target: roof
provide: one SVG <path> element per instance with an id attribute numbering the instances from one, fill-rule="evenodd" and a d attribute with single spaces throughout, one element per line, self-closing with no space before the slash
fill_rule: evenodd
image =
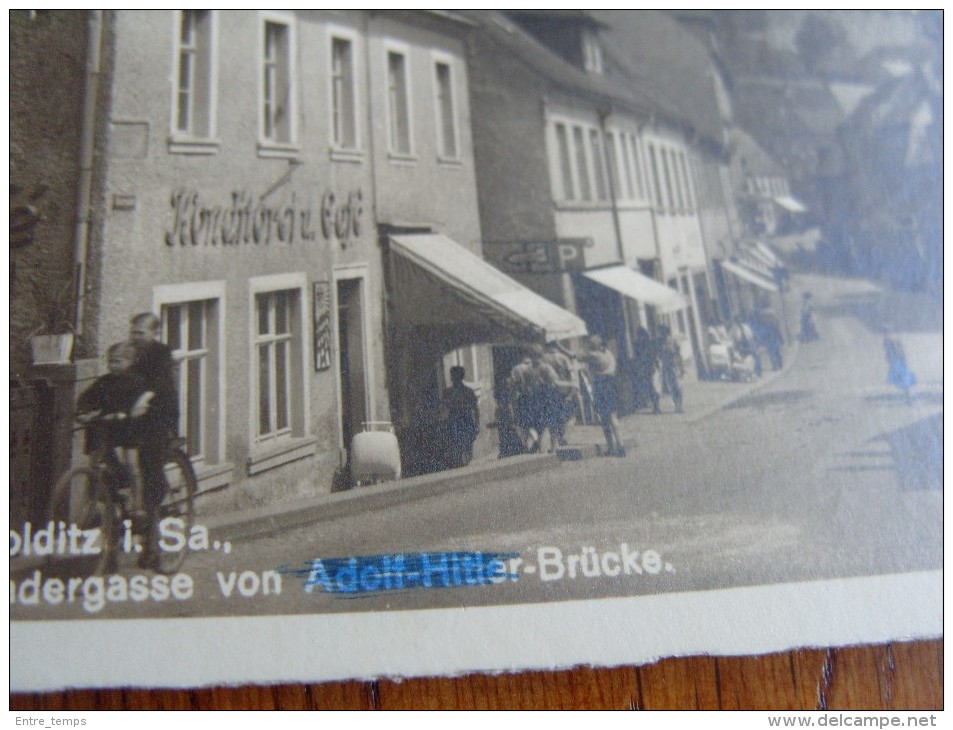
<path id="1" fill-rule="evenodd" d="M 668 109 L 673 117 L 687 122 L 700 134 L 720 144 L 724 142 L 724 127 L 713 84 L 714 64 L 706 46 L 693 34 L 664 12 L 652 10 L 601 10 L 590 12 L 606 26 L 602 36 L 608 54 L 618 65 L 609 69 L 609 75 L 616 81 L 639 91 L 656 102 L 661 109 Z"/>
<path id="2" fill-rule="evenodd" d="M 653 72 L 637 71 L 637 62 L 624 52 L 625 45 L 633 45 L 624 38 L 628 22 L 620 28 L 609 27 L 602 30 L 607 70 L 605 75 L 587 73 L 550 50 L 506 16 L 496 11 L 467 11 L 466 16 L 478 24 L 485 35 L 509 54 L 521 60 L 541 76 L 568 93 L 587 95 L 596 103 L 616 106 L 666 119 L 677 124 L 693 126 L 693 117 L 669 97 L 674 95 L 661 91 L 666 85 L 650 79 Z M 613 13 L 590 11 L 586 14 L 605 25 L 624 18 L 615 18 Z M 675 86 L 687 85 L 688 82 L 673 82 Z M 684 37 L 691 38 L 689 34 L 683 31 Z"/>

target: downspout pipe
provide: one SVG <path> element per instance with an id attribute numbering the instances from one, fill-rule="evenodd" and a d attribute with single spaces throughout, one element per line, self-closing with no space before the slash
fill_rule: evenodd
<path id="1" fill-rule="evenodd" d="M 617 194 L 613 172 L 616 168 L 610 159 L 607 142 L 608 136 L 606 121 L 612 113 L 611 107 L 607 107 L 598 110 L 600 129 L 603 141 L 602 145 L 603 163 L 608 181 L 609 194 L 612 218 L 620 263 L 625 265 L 625 258 L 620 217 L 618 207 Z M 626 355 L 630 358 L 634 357 L 631 329 L 630 314 L 628 304 L 623 298 L 622 308 Z"/>
<path id="2" fill-rule="evenodd" d="M 608 139 L 608 133 L 606 125 L 606 121 L 612 113 L 611 107 L 599 109 L 598 115 L 603 142 L 602 146 L 603 162 L 608 180 L 610 202 L 614 229 L 620 263 L 625 263 L 621 226 L 617 201 L 617 194 L 612 172 L 614 168 L 609 157 L 608 148 L 604 141 Z"/>
<path id="3" fill-rule="evenodd" d="M 74 243 L 74 263 L 75 269 L 73 322 L 76 334 L 82 334 L 85 319 L 82 301 L 86 286 L 86 273 L 89 243 L 90 209 L 95 141 L 97 101 L 101 70 L 101 51 L 103 31 L 103 10 L 90 10 L 87 23 L 87 53 L 83 107 L 80 133 L 79 172 Z"/>

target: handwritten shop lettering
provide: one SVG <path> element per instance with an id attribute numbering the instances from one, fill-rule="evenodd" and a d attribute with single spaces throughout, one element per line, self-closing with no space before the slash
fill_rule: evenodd
<path id="1" fill-rule="evenodd" d="M 256 198 L 248 191 L 233 191 L 229 203 L 224 205 L 209 203 L 195 190 L 177 190 L 171 195 L 170 202 L 173 213 L 172 227 L 164 234 L 167 247 L 176 247 L 261 245 L 315 241 L 320 233 L 327 240 L 337 239 L 344 246 L 352 236 L 359 236 L 361 230 L 360 219 L 363 213 L 363 195 L 359 189 L 339 198 L 330 192 L 323 196 L 320 213 L 316 215 L 310 204 L 300 202 L 294 193 L 286 203 L 270 203 Z"/>

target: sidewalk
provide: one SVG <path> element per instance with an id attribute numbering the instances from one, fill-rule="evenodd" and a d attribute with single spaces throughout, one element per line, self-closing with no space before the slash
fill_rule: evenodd
<path id="1" fill-rule="evenodd" d="M 324 495 L 312 499 L 198 518 L 219 540 L 253 537 L 426 498 L 451 491 L 538 473 L 543 470 L 559 468 L 561 462 L 596 457 L 605 452 L 605 440 L 600 426 L 572 426 L 568 435 L 569 445 L 554 454 L 521 455 L 502 459 L 481 460 L 462 468 Z M 645 410 L 620 419 L 623 438 L 627 449 L 634 448 L 637 439 L 642 442 L 651 437 L 653 419 L 666 419 L 666 423 L 695 423 L 769 383 L 787 371 L 796 359 L 798 347 L 796 340 L 784 350 L 785 364 L 781 371 L 766 370 L 760 379 L 750 383 L 714 382 L 686 379 L 682 382 L 686 412 L 679 414 L 672 413 L 671 399 L 662 398 L 663 415 L 654 416 Z"/>

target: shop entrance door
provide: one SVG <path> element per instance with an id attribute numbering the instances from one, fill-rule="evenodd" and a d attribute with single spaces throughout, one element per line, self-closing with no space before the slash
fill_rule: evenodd
<path id="1" fill-rule="evenodd" d="M 341 430 L 344 448 L 350 449 L 352 437 L 362 430 L 362 423 L 369 420 L 367 390 L 367 358 L 364 325 L 364 303 L 363 278 L 342 278 L 336 280 L 336 291 L 339 364 L 339 384 L 341 399 Z"/>

